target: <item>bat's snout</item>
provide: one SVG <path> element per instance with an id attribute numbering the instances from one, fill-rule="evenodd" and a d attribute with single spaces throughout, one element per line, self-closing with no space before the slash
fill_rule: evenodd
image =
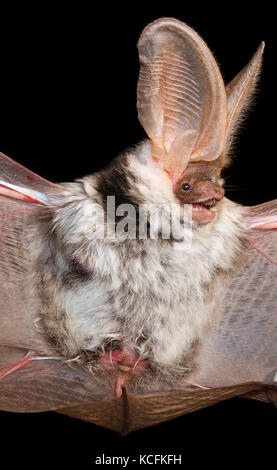
<path id="1" fill-rule="evenodd" d="M 194 184 L 192 195 L 191 203 L 197 202 L 200 203 L 210 200 L 220 201 L 224 196 L 225 191 L 224 190 L 221 186 L 217 184 L 210 181 L 199 181 Z"/>
<path id="2" fill-rule="evenodd" d="M 192 218 L 201 223 L 207 223 L 213 220 L 215 213 L 213 209 L 219 201 L 223 198 L 225 193 L 224 189 L 218 184 L 208 180 L 196 181 L 186 181 L 188 180 L 179 182 L 175 194 L 178 200 L 184 204 L 192 204 Z"/>

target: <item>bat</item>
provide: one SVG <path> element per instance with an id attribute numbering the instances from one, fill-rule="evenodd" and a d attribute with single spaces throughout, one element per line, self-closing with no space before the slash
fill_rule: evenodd
<path id="1" fill-rule="evenodd" d="M 253 207 L 244 207 L 224 197 L 224 182 L 220 173 L 229 163 L 233 139 L 254 89 L 260 69 L 264 44 L 260 46 L 247 66 L 225 87 L 216 62 L 204 41 L 188 26 L 174 19 L 163 18 L 147 25 L 139 40 L 140 72 L 137 93 L 138 116 L 148 138 L 115 159 L 107 168 L 72 183 L 52 184 L 1 154 L 0 187 L 1 222 L 0 237 L 0 335 L 0 406 L 2 410 L 18 412 L 36 412 L 52 410 L 98 424 L 123 434 L 164 421 L 238 395 L 273 403 L 277 403 L 276 310 L 277 259 L 276 254 L 277 200 Z"/>

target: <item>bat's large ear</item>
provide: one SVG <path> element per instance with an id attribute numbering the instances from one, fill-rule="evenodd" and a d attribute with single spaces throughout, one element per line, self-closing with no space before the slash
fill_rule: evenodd
<path id="1" fill-rule="evenodd" d="M 242 117 L 251 97 L 251 95 L 255 87 L 261 66 L 263 52 L 265 44 L 266 43 L 262 42 L 250 61 L 241 71 L 226 87 L 228 109 L 227 128 L 226 138 L 227 142 L 227 150 L 232 141 L 232 137 L 238 126 Z"/>
<path id="2" fill-rule="evenodd" d="M 153 156 L 158 158 L 162 168 L 173 173 L 174 179 L 179 177 L 186 167 L 189 161 L 207 161 L 214 160 L 220 156 L 224 150 L 227 113 L 227 106 L 225 89 L 220 72 L 213 56 L 204 42 L 197 33 L 185 24 L 177 20 L 169 18 L 162 18 L 148 25 L 142 33 L 138 43 L 140 66 L 140 71 L 137 94 L 137 106 L 139 119 L 146 132 L 151 139 Z"/>

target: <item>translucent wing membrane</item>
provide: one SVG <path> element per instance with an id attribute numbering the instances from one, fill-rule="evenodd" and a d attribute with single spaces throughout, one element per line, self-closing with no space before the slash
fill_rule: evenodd
<path id="1" fill-rule="evenodd" d="M 21 200 L 27 202 L 47 204 L 48 200 L 46 193 L 49 189 L 57 187 L 58 186 L 42 178 L 11 159 L 0 152 L 0 195 L 15 199 Z"/>

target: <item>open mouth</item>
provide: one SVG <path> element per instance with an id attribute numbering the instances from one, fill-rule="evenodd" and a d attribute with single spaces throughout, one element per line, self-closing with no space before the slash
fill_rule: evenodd
<path id="1" fill-rule="evenodd" d="M 215 216 L 215 211 L 212 210 L 215 206 L 218 201 L 214 198 L 213 198 L 202 201 L 200 201 L 196 203 L 192 203 L 192 218 L 197 221 L 201 223 L 207 223 L 211 221 Z"/>
<path id="2" fill-rule="evenodd" d="M 217 201 L 215 198 L 213 198 L 203 201 L 201 201 L 197 203 L 193 203 L 192 205 L 193 209 L 197 209 L 198 207 L 201 211 L 201 208 L 205 208 L 209 210 L 209 209 L 213 208 L 216 205 Z"/>

